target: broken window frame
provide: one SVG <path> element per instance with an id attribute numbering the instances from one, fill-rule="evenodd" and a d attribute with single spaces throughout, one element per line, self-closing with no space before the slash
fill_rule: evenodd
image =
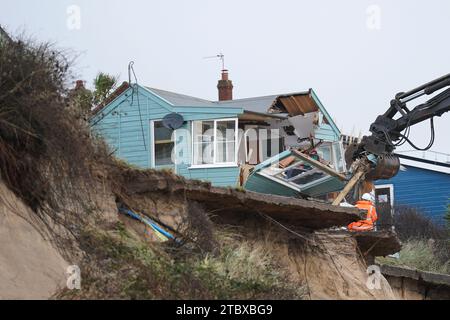
<path id="1" fill-rule="evenodd" d="M 276 168 L 273 166 L 278 166 L 278 162 L 271 165 L 259 171 L 258 174 L 289 187 L 299 192 L 301 192 L 331 178 L 330 175 L 314 165 L 314 164 L 300 158 L 293 153 L 291 155 L 295 157 L 296 159 L 294 163 L 285 168 Z M 338 150 L 342 153 L 339 162 L 334 146 L 336 143 L 340 144 L 340 142 L 326 142 L 320 146 L 329 145 L 331 152 L 331 168 L 338 172 L 344 172 L 345 164 L 343 161 L 342 148 L 340 145 Z M 312 167 L 311 169 L 288 178 L 285 175 L 287 171 L 296 168 L 302 164 L 306 164 Z M 314 180 L 301 184 L 299 184 L 292 182 L 319 172 L 323 173 L 323 176 Z M 272 174 L 269 173 L 270 169 L 269 168 L 276 171 Z"/>

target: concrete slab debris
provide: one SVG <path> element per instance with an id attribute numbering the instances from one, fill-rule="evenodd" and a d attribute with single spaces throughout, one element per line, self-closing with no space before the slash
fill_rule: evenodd
<path id="1" fill-rule="evenodd" d="M 394 291 L 403 299 L 412 299 L 417 300 L 450 299 L 450 275 L 441 274 L 423 271 L 399 266 L 381 265 L 381 271 L 388 281 Z"/>
<path id="2" fill-rule="evenodd" d="M 262 194 L 248 191 L 244 192 L 234 189 L 193 187 L 191 186 L 186 190 L 188 199 L 201 202 L 205 206 L 208 211 L 214 211 L 214 215 L 219 215 L 228 219 L 237 219 L 237 221 L 245 215 L 260 214 L 264 214 L 282 223 L 305 228 L 316 229 L 323 229 L 335 226 L 346 226 L 347 224 L 360 219 L 363 215 L 358 209 L 345 207 L 338 207 L 328 204 L 315 201 L 266 194 Z"/>

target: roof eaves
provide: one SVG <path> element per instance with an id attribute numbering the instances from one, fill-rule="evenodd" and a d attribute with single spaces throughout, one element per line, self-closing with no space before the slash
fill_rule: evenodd
<path id="1" fill-rule="evenodd" d="M 403 159 L 402 161 L 401 159 L 401 166 L 409 167 L 413 167 L 418 169 L 441 173 L 450 175 L 450 168 L 442 167 L 436 166 L 438 165 L 433 165 L 425 163 L 421 163 L 415 162 L 417 161 Z"/>
<path id="2" fill-rule="evenodd" d="M 286 119 L 288 115 L 287 114 L 283 114 L 265 113 L 257 112 L 249 110 L 244 109 L 244 113 L 259 115 L 269 117 L 271 117 L 284 120 Z"/>
<path id="3" fill-rule="evenodd" d="M 166 103 L 172 106 L 174 106 L 174 104 L 166 99 L 157 94 L 154 90 L 151 89 L 154 89 L 146 86 L 144 86 L 142 87 L 150 93 L 154 95 L 165 102 Z"/>
<path id="4" fill-rule="evenodd" d="M 335 133 L 339 136 L 341 135 L 341 133 L 333 119 L 328 112 L 321 102 L 314 90 L 311 88 L 309 91 L 311 95 L 311 96 L 317 105 L 329 122 L 330 125 L 333 129 Z"/>
<path id="5" fill-rule="evenodd" d="M 400 158 L 403 158 L 409 160 L 426 163 L 429 164 L 450 168 L 450 163 L 446 162 L 436 161 L 428 159 L 411 156 L 403 154 L 399 152 L 394 154 Z"/>
<path id="6" fill-rule="evenodd" d="M 283 97 L 295 96 L 300 95 L 309 95 L 311 90 L 310 88 L 308 91 L 295 92 L 291 93 L 282 94 L 278 95 L 278 98 Z"/>

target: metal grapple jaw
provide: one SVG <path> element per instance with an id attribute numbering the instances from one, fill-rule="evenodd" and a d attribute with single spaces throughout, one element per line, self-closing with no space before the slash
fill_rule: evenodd
<path id="1" fill-rule="evenodd" d="M 398 173 L 400 166 L 400 162 L 399 157 L 393 154 L 385 154 L 380 156 L 374 156 L 374 162 L 371 161 L 374 165 L 368 173 L 366 173 L 366 179 L 373 181 L 383 179 L 389 179 L 393 177 Z"/>
<path id="2" fill-rule="evenodd" d="M 365 159 L 369 165 L 367 171 L 365 175 L 366 180 L 370 180 L 373 181 L 383 179 L 389 179 L 393 177 L 398 173 L 400 166 L 400 162 L 399 157 L 391 153 L 383 152 L 379 154 L 368 151 L 372 149 L 370 146 L 366 148 L 367 145 L 364 142 L 364 137 L 361 143 L 356 143 L 352 144 L 346 149 L 345 156 L 345 160 L 348 165 L 347 169 L 351 171 L 351 164 L 355 162 L 355 160 L 360 159 L 360 160 Z"/>

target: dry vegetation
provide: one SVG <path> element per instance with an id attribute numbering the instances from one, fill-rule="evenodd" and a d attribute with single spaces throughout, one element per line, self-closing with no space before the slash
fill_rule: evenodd
<path id="1" fill-rule="evenodd" d="M 403 266 L 420 270 L 446 274 L 450 274 L 450 260 L 443 261 L 439 256 L 439 252 L 435 252 L 441 248 L 436 248 L 436 245 L 434 241 L 429 241 L 422 239 L 410 239 L 403 244 L 402 249 L 399 254 L 399 259 L 391 258 L 378 258 L 378 261 L 383 263 L 392 265 Z"/>
<path id="2" fill-rule="evenodd" d="M 63 226 L 73 237 L 77 237 L 88 213 L 95 213 L 95 205 L 89 196 L 94 184 L 92 172 L 92 163 L 108 161 L 107 151 L 103 143 L 94 143 L 91 139 L 86 123 L 77 118 L 70 105 L 66 84 L 70 81 L 69 62 L 65 56 L 48 44 L 39 44 L 29 40 L 20 39 L 13 41 L 3 41 L 0 45 L 0 179 L 35 212 L 36 218 L 48 225 L 47 232 L 52 233 L 55 224 Z M 59 239 L 61 249 L 67 249 L 67 243 Z M 53 238 L 57 238 L 60 234 L 53 233 Z"/>
<path id="3" fill-rule="evenodd" d="M 114 232 L 103 233 L 97 230 L 86 232 L 81 243 L 83 249 L 92 259 L 82 265 L 83 287 L 80 291 L 63 291 L 54 298 L 65 299 L 257 299 L 302 299 L 305 295 L 304 287 L 291 283 L 284 272 L 278 267 L 275 259 L 259 244 L 242 241 L 232 234 L 222 233 L 217 236 L 223 244 L 216 254 L 204 254 L 186 247 L 177 248 L 170 245 L 161 245 L 144 243 L 130 235 L 124 227 L 118 224 Z"/>
<path id="4" fill-rule="evenodd" d="M 88 126 L 73 109 L 67 85 L 70 81 L 69 63 L 64 55 L 48 44 L 36 44 L 29 40 L 0 41 L 0 179 L 35 212 L 36 218 L 48 224 L 45 232 L 49 233 L 66 255 L 70 256 L 75 247 L 82 250 L 81 266 L 83 277 L 83 286 L 80 292 L 61 292 L 54 297 L 61 298 L 189 298 L 193 299 L 204 298 L 302 298 L 303 290 L 291 284 L 272 256 L 257 244 L 244 241 L 229 232 L 214 231 L 211 221 L 199 207 L 191 206 L 189 219 L 190 231 L 185 238 L 199 245 L 149 244 L 131 235 L 121 223 L 107 227 L 101 223 L 101 216 L 97 216 L 97 203 L 91 197 L 99 183 L 98 176 L 110 183 L 109 187 L 119 201 L 126 204 L 128 196 L 120 184 L 123 175 L 136 170 L 125 167 L 114 159 L 103 142 L 92 138 Z M 67 233 L 60 233 L 63 228 Z"/>
<path id="5" fill-rule="evenodd" d="M 418 210 L 413 208 L 403 207 L 396 207 L 395 218 L 395 227 L 398 234 L 403 243 L 398 259 L 390 257 L 382 258 L 377 258 L 378 262 L 382 263 L 415 268 L 420 270 L 448 274 L 450 274 L 450 242 L 448 230 L 443 226 L 437 224 Z"/>

